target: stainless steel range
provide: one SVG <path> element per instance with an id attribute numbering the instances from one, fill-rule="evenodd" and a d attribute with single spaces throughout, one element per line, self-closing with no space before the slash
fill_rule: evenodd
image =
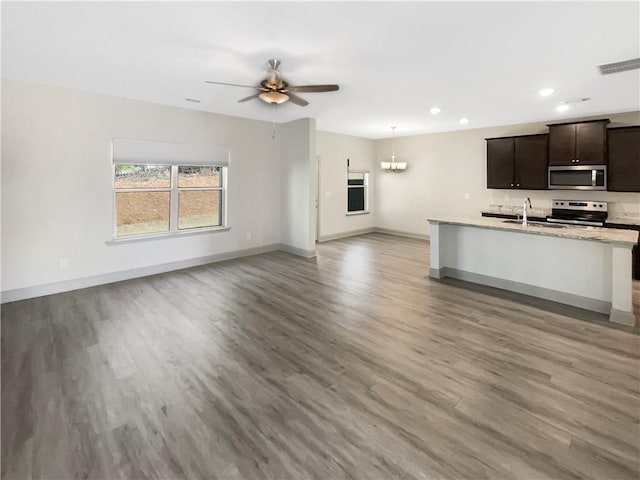
<path id="1" fill-rule="evenodd" d="M 608 211 L 606 202 L 598 201 L 562 200 L 552 200 L 552 211 L 551 215 L 547 216 L 547 222 L 577 225 L 594 226 L 603 227 L 607 219 Z"/>

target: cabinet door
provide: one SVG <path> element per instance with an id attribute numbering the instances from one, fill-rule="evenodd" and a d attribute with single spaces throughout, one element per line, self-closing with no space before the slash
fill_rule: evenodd
<path id="1" fill-rule="evenodd" d="M 588 123 L 580 123 L 576 124 L 576 150 L 575 157 L 577 165 L 591 165 L 606 164 L 606 122 L 590 122 Z"/>
<path id="2" fill-rule="evenodd" d="M 548 141 L 548 135 L 535 135 L 533 136 L 524 136 L 515 138 L 515 173 L 516 187 L 523 189 L 548 189 L 548 163 L 547 159 Z"/>
<path id="3" fill-rule="evenodd" d="M 514 188 L 514 138 L 499 138 L 497 139 L 487 139 L 487 188 Z"/>
<path id="4" fill-rule="evenodd" d="M 608 168 L 608 190 L 613 191 L 640 192 L 640 126 L 630 128 L 608 129 L 608 155 L 609 159 Z"/>
<path id="5" fill-rule="evenodd" d="M 548 140 L 549 144 L 548 149 L 549 165 L 575 165 L 575 156 L 576 134 L 576 124 L 566 124 L 564 125 L 549 126 L 549 136 Z"/>

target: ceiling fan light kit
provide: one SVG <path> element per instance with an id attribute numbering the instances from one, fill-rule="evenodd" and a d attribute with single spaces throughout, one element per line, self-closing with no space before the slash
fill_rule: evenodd
<path id="1" fill-rule="evenodd" d="M 288 96 L 282 93 L 275 91 L 266 91 L 268 92 L 263 92 L 258 95 L 260 99 L 270 104 L 281 104 L 286 102 L 290 99 Z"/>
<path id="2" fill-rule="evenodd" d="M 392 131 L 392 153 L 390 162 L 382 161 L 381 166 L 382 170 L 386 172 L 399 173 L 404 172 L 407 167 L 407 162 L 395 162 L 395 132 L 396 126 L 391 127 Z"/>
<path id="3" fill-rule="evenodd" d="M 238 100 L 244 102 L 255 98 L 259 98 L 268 104 L 277 105 L 290 101 L 299 106 L 307 106 L 308 102 L 292 92 L 303 92 L 316 93 L 336 91 L 339 90 L 339 85 L 335 84 L 312 85 L 296 86 L 289 85 L 283 78 L 278 69 L 281 63 L 278 59 L 272 59 L 267 61 L 267 77 L 255 86 L 213 81 L 207 81 L 204 83 L 251 88 L 260 92 Z"/>

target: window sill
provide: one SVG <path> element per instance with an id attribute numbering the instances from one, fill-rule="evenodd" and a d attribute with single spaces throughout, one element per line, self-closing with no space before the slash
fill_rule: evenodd
<path id="1" fill-rule="evenodd" d="M 347 216 L 363 215 L 371 213 L 368 211 L 355 211 L 353 212 L 347 212 L 346 215 Z"/>
<path id="2" fill-rule="evenodd" d="M 177 238 L 189 236 L 198 235 L 209 233 L 226 232 L 232 229 L 229 227 L 215 227 L 213 228 L 205 228 L 188 231 L 174 232 L 155 234 L 120 237 L 104 242 L 108 246 L 112 246 L 117 245 L 150 241 L 173 238 Z"/>

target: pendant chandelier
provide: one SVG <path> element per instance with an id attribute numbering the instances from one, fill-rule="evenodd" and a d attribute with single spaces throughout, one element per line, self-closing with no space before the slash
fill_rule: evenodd
<path id="1" fill-rule="evenodd" d="M 392 125 L 392 153 L 390 162 L 382 161 L 381 166 L 382 170 L 386 172 L 400 173 L 405 171 L 407 166 L 406 162 L 396 162 L 395 157 L 395 131 L 396 127 Z"/>

